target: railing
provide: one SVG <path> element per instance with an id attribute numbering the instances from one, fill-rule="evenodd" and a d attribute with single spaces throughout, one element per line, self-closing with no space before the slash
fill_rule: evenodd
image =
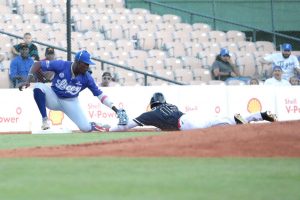
<path id="1" fill-rule="evenodd" d="M 144 85 L 147 86 L 148 84 L 148 77 L 150 77 L 161 80 L 171 83 L 179 85 L 186 85 L 185 83 L 179 82 L 169 79 L 152 74 L 148 73 L 147 72 L 135 69 L 132 68 L 127 66 L 121 65 L 104 60 L 97 58 L 92 58 L 92 59 L 101 63 L 101 67 L 102 71 L 104 68 L 104 64 L 106 64 L 110 65 L 126 70 L 131 71 L 136 73 L 141 74 L 144 76 Z M 33 43 L 38 44 L 44 46 L 48 46 L 61 51 L 68 52 L 67 49 L 56 46 L 49 44 L 33 40 Z M 0 34 L 8 35 L 9 36 L 20 39 L 24 39 L 21 36 L 5 32 L 0 30 Z M 77 52 L 72 51 L 71 52 L 73 55 Z"/>
<path id="2" fill-rule="evenodd" d="M 148 4 L 149 9 L 152 13 L 152 10 L 153 12 L 152 5 L 155 5 L 163 7 L 184 13 L 190 16 L 190 23 L 192 24 L 194 21 L 194 17 L 196 16 L 205 18 L 213 20 L 213 26 L 214 30 L 216 26 L 216 21 L 225 23 L 233 25 L 251 30 L 252 30 L 252 39 L 255 43 L 257 37 L 256 36 L 257 32 L 262 32 L 273 35 L 272 36 L 272 40 L 276 48 L 276 37 L 280 37 L 294 41 L 299 42 L 300 42 L 300 38 L 295 37 L 279 33 L 262 29 L 255 27 L 242 24 L 216 17 L 202 14 L 197 13 L 186 10 L 172 6 L 162 3 L 157 2 L 150 0 L 144 0 L 144 2 Z"/>

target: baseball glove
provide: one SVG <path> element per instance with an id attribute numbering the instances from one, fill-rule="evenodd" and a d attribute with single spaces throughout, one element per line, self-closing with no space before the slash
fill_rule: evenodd
<path id="1" fill-rule="evenodd" d="M 128 117 L 125 110 L 123 109 L 119 109 L 117 112 L 117 116 L 119 119 L 118 125 L 127 125 L 128 123 Z"/>

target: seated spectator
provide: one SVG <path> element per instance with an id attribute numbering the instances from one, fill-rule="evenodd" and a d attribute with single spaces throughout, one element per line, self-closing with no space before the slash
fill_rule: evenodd
<path id="1" fill-rule="evenodd" d="M 289 81 L 291 85 L 300 85 L 300 81 L 297 76 L 293 76 L 291 77 L 290 77 Z"/>
<path id="2" fill-rule="evenodd" d="M 215 60 L 213 64 L 212 65 L 212 76 L 213 80 L 219 80 L 226 81 L 226 82 L 233 79 L 236 80 L 244 81 L 247 84 L 249 80 L 249 77 L 242 77 L 240 74 L 238 66 L 235 65 L 231 59 L 230 53 L 228 49 L 224 48 L 222 48 L 219 54 L 220 55 L 217 55 Z"/>
<path id="3" fill-rule="evenodd" d="M 228 49 L 224 48 L 222 48 L 219 55 L 217 55 L 215 60 L 213 64 L 212 65 L 212 71 L 213 79 L 216 80 L 220 80 L 224 81 L 229 78 L 232 77 L 240 76 L 240 74 L 237 66 L 232 62 Z"/>
<path id="4" fill-rule="evenodd" d="M 44 78 L 37 78 L 37 81 L 40 82 L 51 82 L 51 81 L 54 77 L 54 75 L 55 73 L 51 71 L 48 71 L 44 72 L 40 72 Z M 56 57 L 55 53 L 54 48 L 50 47 L 47 47 L 45 50 L 45 58 L 42 60 L 55 60 L 56 58 Z"/>
<path id="5" fill-rule="evenodd" d="M 104 72 L 102 75 L 102 82 L 98 85 L 101 87 L 108 87 L 115 86 L 114 81 L 113 83 L 113 78 L 110 72 Z"/>
<path id="6" fill-rule="evenodd" d="M 259 85 L 259 80 L 255 78 L 251 78 L 249 82 L 249 85 Z"/>
<path id="7" fill-rule="evenodd" d="M 49 47 L 48 46 L 45 50 L 45 59 L 43 60 L 55 60 L 56 58 L 55 52 L 54 49 L 55 48 Z"/>
<path id="8" fill-rule="evenodd" d="M 295 75 L 300 72 L 299 62 L 296 56 L 292 55 L 291 54 L 292 49 L 292 45 L 287 43 L 281 45 L 281 49 L 282 49 L 281 53 L 276 53 L 270 54 L 266 56 L 261 59 L 260 60 L 261 63 L 272 63 L 274 68 L 274 66 L 280 66 L 282 69 L 282 78 L 288 81 L 289 81 L 289 78 Z"/>
<path id="9" fill-rule="evenodd" d="M 274 66 L 273 69 L 273 73 L 272 78 L 267 79 L 264 84 L 265 85 L 283 86 L 290 86 L 291 84 L 286 80 L 282 78 L 282 74 L 283 72 L 281 67 L 279 66 Z"/>
<path id="10" fill-rule="evenodd" d="M 40 60 L 37 46 L 36 45 L 32 43 L 32 37 L 31 33 L 25 33 L 23 37 L 24 42 L 22 43 L 26 43 L 28 45 L 29 51 L 29 56 L 33 58 L 34 60 L 38 61 Z M 21 54 L 21 48 L 20 44 L 14 45 L 12 48 L 12 52 L 13 56 L 17 56 Z"/>
<path id="11" fill-rule="evenodd" d="M 11 62 L 10 64 L 10 68 L 9 75 L 11 82 L 11 87 L 15 88 L 17 85 L 17 84 L 21 82 L 26 81 L 28 74 L 29 71 L 31 67 L 34 63 L 34 61 L 29 55 L 29 48 L 27 44 L 26 43 L 22 43 L 18 46 L 20 46 L 20 55 L 15 57 Z"/>

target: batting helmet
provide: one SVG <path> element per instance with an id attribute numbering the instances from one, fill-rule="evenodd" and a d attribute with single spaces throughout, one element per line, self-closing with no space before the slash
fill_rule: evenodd
<path id="1" fill-rule="evenodd" d="M 158 92 L 159 93 L 154 93 L 150 101 L 150 105 L 151 109 L 161 104 L 166 103 L 166 101 L 163 94 Z"/>

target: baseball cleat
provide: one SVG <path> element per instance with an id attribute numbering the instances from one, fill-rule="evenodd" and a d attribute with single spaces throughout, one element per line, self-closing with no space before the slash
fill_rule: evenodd
<path id="1" fill-rule="evenodd" d="M 238 124 L 247 124 L 247 123 L 239 113 L 234 115 L 234 119 L 237 125 Z"/>
<path id="2" fill-rule="evenodd" d="M 91 123 L 92 127 L 92 131 L 105 132 L 109 132 L 109 130 L 110 126 L 108 125 L 103 125 L 93 122 Z"/>
<path id="3" fill-rule="evenodd" d="M 277 115 L 270 112 L 271 111 L 267 111 L 265 112 L 261 112 L 262 119 L 267 121 L 272 122 L 278 121 Z"/>
<path id="4" fill-rule="evenodd" d="M 49 123 L 48 118 L 44 118 L 42 122 L 41 130 L 42 128 L 42 130 L 46 130 L 50 128 L 50 124 Z"/>

